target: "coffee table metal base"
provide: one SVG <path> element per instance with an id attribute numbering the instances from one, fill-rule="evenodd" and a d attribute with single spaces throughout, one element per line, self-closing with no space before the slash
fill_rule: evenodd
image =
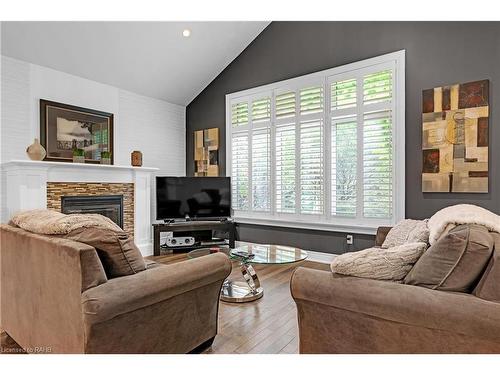
<path id="1" fill-rule="evenodd" d="M 221 292 L 221 300 L 227 302 L 235 302 L 237 303 L 255 301 L 263 296 L 263 289 L 260 284 L 258 277 L 252 265 L 242 260 L 240 264 L 240 269 L 246 283 L 229 280 L 225 280 Z"/>
<path id="2" fill-rule="evenodd" d="M 226 280 L 223 285 L 220 297 L 221 301 L 228 302 L 238 303 L 255 301 L 263 296 L 263 288 L 261 287 L 253 290 L 244 282 Z"/>

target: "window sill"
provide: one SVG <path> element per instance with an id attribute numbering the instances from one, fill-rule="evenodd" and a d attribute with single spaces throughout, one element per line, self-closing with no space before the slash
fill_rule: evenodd
<path id="1" fill-rule="evenodd" d="M 338 223 L 314 221 L 315 220 L 307 221 L 289 220 L 282 218 L 261 218 L 236 215 L 233 218 L 237 224 L 245 224 L 280 227 L 311 230 L 336 232 L 375 235 L 378 227 L 381 226 L 389 226 L 393 224 L 387 222 L 367 223 L 363 224 L 349 223 Z"/>

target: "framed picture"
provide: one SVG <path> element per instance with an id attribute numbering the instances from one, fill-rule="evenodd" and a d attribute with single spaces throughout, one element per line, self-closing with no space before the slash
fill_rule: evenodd
<path id="1" fill-rule="evenodd" d="M 219 128 L 211 128 L 209 129 L 200 130 L 194 132 L 194 157 L 195 167 L 194 176 L 219 176 L 219 163 L 218 159 L 219 145 Z"/>
<path id="2" fill-rule="evenodd" d="M 111 153 L 111 164 L 113 164 L 113 114 L 99 111 L 41 99 L 40 102 L 40 141 L 46 150 L 47 154 L 44 160 L 51 161 L 71 162 L 73 157 L 73 150 L 78 149 L 83 150 L 86 163 L 99 163 L 101 158 L 101 152 L 105 151 Z"/>
<path id="3" fill-rule="evenodd" d="M 481 80 L 424 90 L 422 95 L 423 115 L 422 158 L 422 192 L 467 193 L 487 193 L 489 180 L 489 80 Z"/>

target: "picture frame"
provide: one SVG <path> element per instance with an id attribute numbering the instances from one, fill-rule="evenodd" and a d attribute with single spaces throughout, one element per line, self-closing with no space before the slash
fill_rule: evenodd
<path id="1" fill-rule="evenodd" d="M 101 155 L 101 151 L 110 152 L 111 165 L 113 162 L 113 125 L 114 115 L 110 113 L 42 99 L 40 99 L 40 142 L 45 149 L 47 153 L 44 161 L 73 162 L 73 150 L 78 149 L 83 149 L 84 153 L 85 163 L 92 163 L 96 164 L 100 163 Z"/>

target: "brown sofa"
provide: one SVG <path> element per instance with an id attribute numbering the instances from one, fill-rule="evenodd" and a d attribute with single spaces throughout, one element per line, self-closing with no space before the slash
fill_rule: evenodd
<path id="1" fill-rule="evenodd" d="M 150 262 L 146 270 L 133 275 L 108 279 L 95 249 L 89 245 L 66 239 L 34 234 L 9 225 L 1 225 L 1 321 L 0 325 L 16 342 L 28 352 L 77 353 L 185 353 L 198 350 L 210 344 L 217 332 L 219 294 L 223 281 L 231 272 L 231 264 L 227 256 L 219 253 L 170 265 L 162 265 Z"/>
<path id="2" fill-rule="evenodd" d="M 299 339 L 299 353 L 500 353 L 500 301 L 480 299 L 473 294 L 440 291 L 404 284 L 336 275 L 331 272 L 304 268 L 298 268 L 292 276 L 291 291 L 298 309 Z M 376 244 L 381 246 L 389 228 L 379 228 L 376 239 Z M 498 262 L 500 247 L 495 246 L 496 259 Z M 490 263 L 490 268 L 494 261 L 493 256 Z"/>

